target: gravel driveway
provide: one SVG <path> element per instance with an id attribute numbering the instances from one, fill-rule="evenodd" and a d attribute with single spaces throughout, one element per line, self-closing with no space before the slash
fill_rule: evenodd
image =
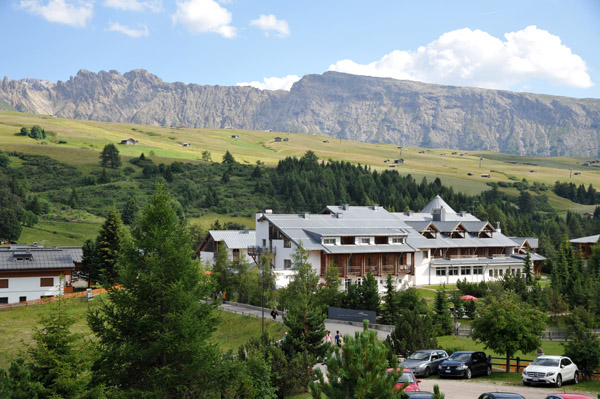
<path id="1" fill-rule="evenodd" d="M 429 378 L 430 379 L 423 379 L 420 384 L 421 390 L 433 392 L 433 385 L 438 384 L 441 392 L 445 394 L 445 399 L 477 399 L 479 395 L 485 392 L 509 392 L 518 393 L 529 399 L 544 399 L 548 393 L 555 392 L 572 392 L 570 383 L 560 388 L 541 386 L 525 387 L 527 386 L 507 386 L 487 381 L 478 381 L 477 378 L 471 380 L 457 379 L 446 379 L 442 380 Z M 595 398 L 598 393 L 586 393 Z"/>

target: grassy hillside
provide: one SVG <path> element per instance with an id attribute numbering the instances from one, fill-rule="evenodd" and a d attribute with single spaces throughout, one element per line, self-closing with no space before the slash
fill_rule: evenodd
<path id="1" fill-rule="evenodd" d="M 57 305 L 56 302 L 43 305 L 16 308 L 11 310 L 0 310 L 0 368 L 6 369 L 12 359 L 19 355 L 25 349 L 25 345 L 32 342 L 33 331 L 38 325 L 41 315 Z M 212 342 L 220 347 L 222 351 L 235 350 L 252 338 L 260 336 L 261 326 L 261 320 L 250 316 L 243 316 L 225 312 L 219 312 L 219 323 L 211 338 Z M 80 298 L 68 300 L 65 308 L 67 313 L 76 319 L 72 331 L 92 336 L 86 321 L 86 315 L 89 309 L 97 308 L 102 300 L 102 296 L 94 298 L 91 302 L 86 302 Z M 276 338 L 282 338 L 285 328 L 281 323 L 266 320 L 265 329 L 270 336 Z"/>
<path id="2" fill-rule="evenodd" d="M 400 148 L 389 144 L 367 144 L 312 135 L 228 129 L 190 129 L 62 119 L 44 115 L 34 115 L 0 110 L 0 149 L 47 156 L 74 166 L 83 174 L 100 173 L 99 155 L 104 146 L 130 137 L 140 141 L 135 146 L 117 145 L 126 167 L 128 158 L 138 157 L 142 152 L 156 163 L 169 164 L 177 160 L 201 164 L 203 151 L 209 151 L 213 161 L 220 162 L 225 152 L 229 150 L 240 164 L 254 165 L 258 160 L 272 167 L 287 156 L 301 156 L 308 150 L 313 150 L 320 159 L 342 160 L 367 165 L 376 170 L 388 170 L 395 159 L 401 158 L 405 161 L 394 168 L 401 174 L 410 174 L 419 180 L 425 177 L 430 181 L 437 177 L 457 192 L 476 194 L 488 189 L 488 182 L 511 182 L 524 180 L 551 185 L 557 180 L 600 187 L 600 169 L 594 166 L 581 166 L 588 159 L 570 158 L 547 158 L 525 157 L 487 152 L 456 151 L 449 149 Z M 42 220 L 32 228 L 24 228 L 20 241 L 25 243 L 34 241 L 57 245 L 79 245 L 87 238 L 94 237 L 101 220 L 93 209 L 79 210 L 75 216 L 68 210 L 54 207 L 51 220 Z M 254 220 L 247 214 L 216 214 L 211 212 L 195 216 L 193 221 L 207 228 L 216 218 L 222 222 L 231 221 L 252 225 Z M 593 210 L 594 206 L 579 205 L 557 196 L 549 190 L 544 192 L 553 208 L 560 212 L 571 210 L 582 212 Z M 38 124 L 46 130 L 47 139 L 39 141 L 17 134 L 22 127 L 30 128 Z M 129 181 L 115 183 L 123 193 L 138 189 Z M 85 191 L 87 196 L 110 196 L 102 187 Z M 19 166 L 19 159 L 11 156 L 11 166 Z M 502 188 L 503 191 L 518 194 L 515 188 Z M 289 141 L 275 142 L 277 136 Z M 490 179 L 480 176 L 489 173 Z M 182 143 L 189 143 L 190 147 L 184 147 Z M 117 203 L 124 199 L 114 198 Z"/>

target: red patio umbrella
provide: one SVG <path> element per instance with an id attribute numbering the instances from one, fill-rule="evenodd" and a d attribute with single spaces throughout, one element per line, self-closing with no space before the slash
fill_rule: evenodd
<path id="1" fill-rule="evenodd" d="M 475 297 L 471 295 L 465 295 L 459 298 L 462 300 L 472 300 L 474 301 L 478 299 L 478 298 Z"/>

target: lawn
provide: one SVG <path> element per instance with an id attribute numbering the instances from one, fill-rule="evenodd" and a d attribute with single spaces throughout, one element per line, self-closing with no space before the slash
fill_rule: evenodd
<path id="1" fill-rule="evenodd" d="M 17 308 L 10 310 L 0 310 L 0 368 L 7 368 L 11 360 L 24 351 L 27 344 L 32 342 L 32 335 L 41 315 L 50 311 L 58 303 L 47 303 L 49 304 Z M 261 331 L 261 320 L 250 316 L 243 316 L 219 311 L 219 322 L 215 331 L 209 341 L 219 346 L 222 351 L 237 350 L 240 345 L 255 337 L 260 337 Z M 103 296 L 99 296 L 88 302 L 78 298 L 67 300 L 65 310 L 68 314 L 73 316 L 76 321 L 72 329 L 75 332 L 91 335 L 86 319 L 87 310 L 98 307 Z M 275 338 L 282 338 L 285 328 L 281 323 L 265 320 L 265 326 L 268 336 Z"/>
<path id="2" fill-rule="evenodd" d="M 496 353 L 485 349 L 483 344 L 477 343 L 473 339 L 453 336 L 442 336 L 437 338 L 439 346 L 446 349 L 451 348 L 454 350 L 478 350 L 485 351 L 489 356 L 490 354 L 494 357 L 506 358 L 504 353 Z M 564 355 L 563 347 L 561 341 L 542 341 L 542 347 L 546 355 Z M 531 352 L 527 353 L 518 352 L 513 355 L 513 358 L 519 357 L 525 359 L 532 360 L 537 357 L 535 350 Z"/>

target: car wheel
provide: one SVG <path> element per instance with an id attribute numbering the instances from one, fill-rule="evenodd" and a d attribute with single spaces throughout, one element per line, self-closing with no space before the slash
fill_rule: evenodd
<path id="1" fill-rule="evenodd" d="M 465 372 L 465 377 L 466 379 L 470 379 L 472 377 L 472 373 L 470 368 L 467 368 Z"/>
<path id="2" fill-rule="evenodd" d="M 578 384 L 579 380 L 578 379 L 578 371 L 576 371 L 574 375 L 573 382 L 573 384 Z"/>
<path id="3" fill-rule="evenodd" d="M 426 378 L 430 377 L 431 373 L 431 371 L 429 367 L 426 367 L 425 371 L 424 372 L 424 378 Z"/>
<path id="4" fill-rule="evenodd" d="M 492 371 L 492 370 L 491 366 L 488 366 L 486 370 L 486 375 L 489 376 L 491 375 Z"/>
<path id="5" fill-rule="evenodd" d="M 560 374 L 557 377 L 555 385 L 558 389 L 559 388 L 562 386 L 562 378 Z"/>

